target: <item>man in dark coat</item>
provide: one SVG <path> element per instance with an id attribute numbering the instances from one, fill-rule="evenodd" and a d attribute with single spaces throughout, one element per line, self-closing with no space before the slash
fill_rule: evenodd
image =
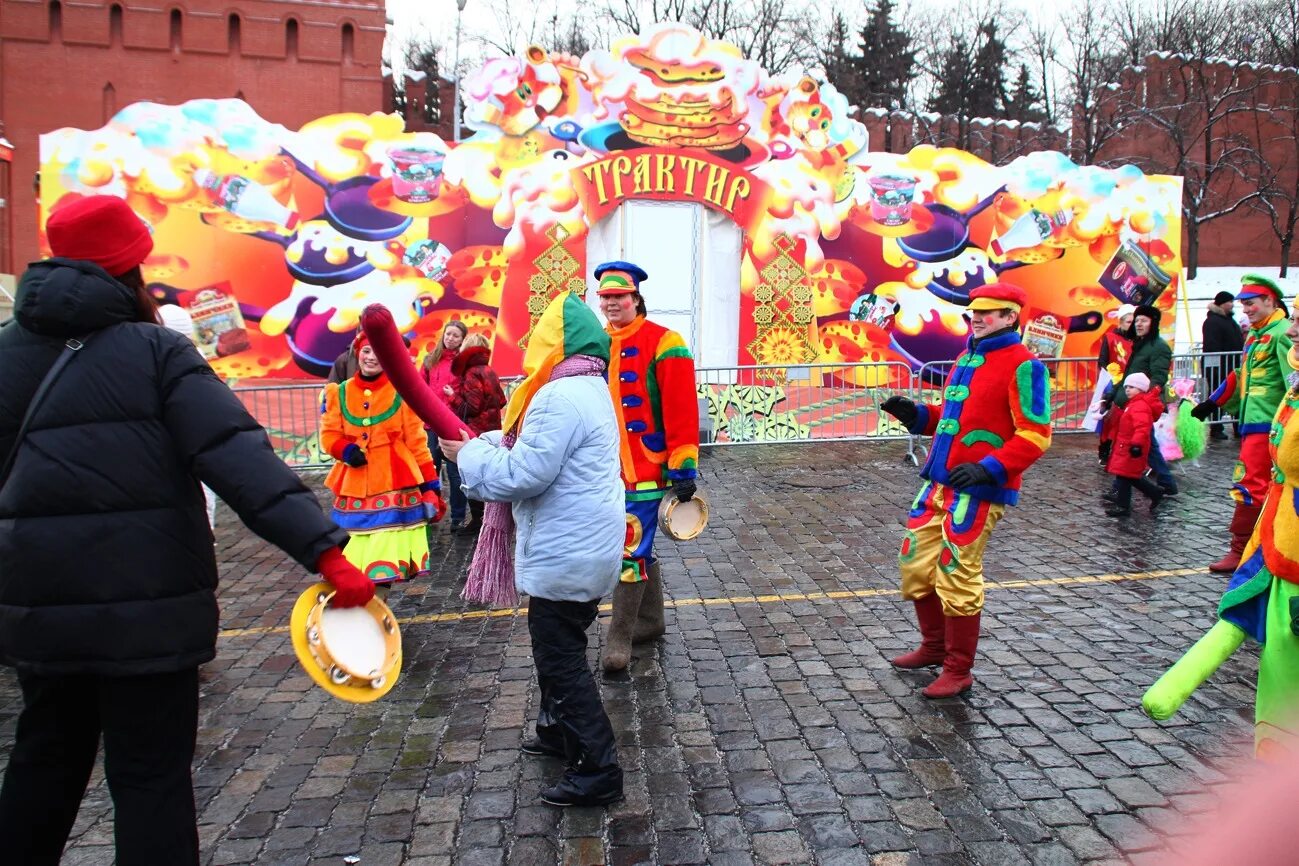
<path id="1" fill-rule="evenodd" d="M 16 293 L 15 322 L 0 329 L 0 466 L 11 467 L 0 483 L 0 664 L 16 668 L 24 702 L 0 797 L 0 860 L 26 866 L 56 866 L 85 792 L 102 734 L 106 776 L 115 809 L 116 862 L 121 866 L 199 863 L 191 771 L 198 716 L 198 666 L 214 658 L 218 624 L 217 569 L 200 481 L 205 482 L 258 534 L 285 550 L 307 571 L 322 571 L 335 586 L 338 605 L 364 604 L 374 586 L 341 556 L 348 535 L 323 516 L 316 498 L 276 456 L 265 433 L 184 336 L 160 326 L 138 267 L 153 246 L 147 228 L 120 198 L 93 195 L 54 210 L 46 229 L 55 258 L 29 266 Z M 20 442 L 18 432 L 39 387 L 61 353 L 81 345 L 40 401 Z"/>
<path id="2" fill-rule="evenodd" d="M 1208 394 L 1214 393 L 1232 371 L 1238 367 L 1244 344 L 1243 332 L 1233 316 L 1234 296 L 1231 292 L 1220 291 L 1210 305 L 1202 329 L 1202 350 L 1204 354 L 1203 369 Z M 1220 409 L 1215 409 L 1209 417 L 1210 435 L 1212 439 L 1224 440 L 1229 438 L 1225 431 Z"/>

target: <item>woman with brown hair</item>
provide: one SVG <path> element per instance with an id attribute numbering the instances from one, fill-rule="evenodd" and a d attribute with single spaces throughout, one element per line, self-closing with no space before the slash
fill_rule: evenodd
<path id="1" fill-rule="evenodd" d="M 453 319 L 447 323 L 438 342 L 426 356 L 422 368 L 422 377 L 433 393 L 443 400 L 449 401 L 453 396 L 457 382 L 452 366 L 460 353 L 462 344 L 468 334 L 468 328 L 463 322 Z M 444 488 L 450 509 L 451 526 L 453 531 L 462 525 L 466 516 L 467 500 L 461 488 L 459 476 L 454 462 L 447 460 L 437 446 L 435 434 L 426 427 L 429 448 L 433 455 L 439 477 L 445 482 Z"/>
<path id="2" fill-rule="evenodd" d="M 501 412 L 507 401 L 497 375 L 490 366 L 490 343 L 484 335 L 475 333 L 465 339 L 459 355 L 453 363 L 452 370 L 458 382 L 449 404 L 453 412 L 469 426 L 475 436 L 501 428 Z M 453 531 L 462 530 L 476 534 L 481 527 L 483 507 L 482 501 L 469 499 L 470 520 L 462 526 L 453 526 Z"/>

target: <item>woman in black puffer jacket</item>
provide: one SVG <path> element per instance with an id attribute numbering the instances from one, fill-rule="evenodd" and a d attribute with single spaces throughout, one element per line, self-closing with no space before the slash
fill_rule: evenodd
<path id="1" fill-rule="evenodd" d="M 96 195 L 57 209 L 47 224 L 50 246 L 61 257 L 31 265 L 19 283 L 14 322 L 0 329 L 0 466 L 13 449 L 11 472 L 0 483 L 0 664 L 16 667 L 25 702 L 0 796 L 0 857 L 27 866 L 57 863 L 80 804 L 103 735 L 107 779 L 114 805 L 118 865 L 197 864 L 198 846 L 190 769 L 197 730 L 198 666 L 214 657 L 218 624 L 217 569 L 200 480 L 212 487 L 254 531 L 286 551 L 308 571 L 322 570 L 335 585 L 341 603 L 364 603 L 373 591 L 370 582 L 341 558 L 347 535 L 324 516 L 314 496 L 275 455 L 265 433 L 184 337 L 158 325 L 138 267 L 153 245 L 147 230 L 121 199 Z M 15 439 L 35 392 L 71 337 L 85 343 L 50 387 L 15 451 Z"/>

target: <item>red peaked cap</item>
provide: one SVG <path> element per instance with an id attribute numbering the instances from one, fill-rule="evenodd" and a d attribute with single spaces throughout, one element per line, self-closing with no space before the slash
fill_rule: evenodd
<path id="1" fill-rule="evenodd" d="M 986 310 L 1000 309 L 1008 307 L 1022 309 L 1028 306 L 1027 293 L 1021 287 L 1008 283 L 994 282 L 972 289 L 969 293 L 970 302 L 966 306 L 971 309 Z"/>
<path id="2" fill-rule="evenodd" d="M 47 220 L 46 231 L 51 250 L 55 256 L 94 263 L 113 276 L 120 276 L 142 263 L 153 248 L 153 241 L 148 227 L 122 199 L 109 195 L 96 195 L 75 200 L 55 210 Z"/>

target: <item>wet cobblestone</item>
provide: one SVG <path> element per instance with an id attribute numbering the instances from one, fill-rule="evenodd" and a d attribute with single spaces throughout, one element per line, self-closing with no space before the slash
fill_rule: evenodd
<path id="1" fill-rule="evenodd" d="M 536 792 L 561 770 L 557 762 L 519 754 L 536 701 L 525 619 L 511 615 L 483 616 L 458 598 L 471 543 L 438 529 L 433 579 L 394 591 L 389 603 L 403 620 L 405 668 L 396 689 L 374 705 L 343 705 L 312 686 L 297 664 L 283 626 L 307 579 L 284 556 L 246 531 L 223 506 L 218 518 L 223 612 L 217 660 L 204 667 L 195 778 L 204 864 L 336 864 L 355 854 L 362 866 L 456 864 L 810 863 L 821 864 L 1064 864 L 1117 860 L 1152 847 L 1174 807 L 1194 813 L 1212 809 L 1225 762 L 1249 741 L 1256 651 L 1244 647 L 1168 724 L 1156 724 L 1139 712 L 1139 694 L 1210 625 L 1224 580 L 1199 569 L 1225 549 L 1232 448 L 1221 443 L 1181 476 L 1183 493 L 1153 517 L 1142 513 L 1122 523 L 1104 517 L 1097 497 L 1109 480 L 1096 466 L 1090 438 L 1064 437 L 1026 478 L 1022 506 L 1011 510 L 994 535 L 986 561 L 989 588 L 974 691 L 958 699 L 930 702 L 917 693 L 933 674 L 893 670 L 886 660 L 915 641 L 912 613 L 898 595 L 895 555 L 917 480 L 898 443 L 851 443 L 711 449 L 702 462 L 713 522 L 697 543 L 659 543 L 670 606 L 665 640 L 639 648 L 628 675 L 600 682 L 626 770 L 626 800 L 606 810 L 557 810 L 540 804 Z M 111 804 L 98 769 L 77 821 L 64 864 L 111 864 Z M 6 761 L 20 701 L 12 671 L 0 671 L 0 763 Z M 605 619 L 591 631 L 594 664 Z"/>

